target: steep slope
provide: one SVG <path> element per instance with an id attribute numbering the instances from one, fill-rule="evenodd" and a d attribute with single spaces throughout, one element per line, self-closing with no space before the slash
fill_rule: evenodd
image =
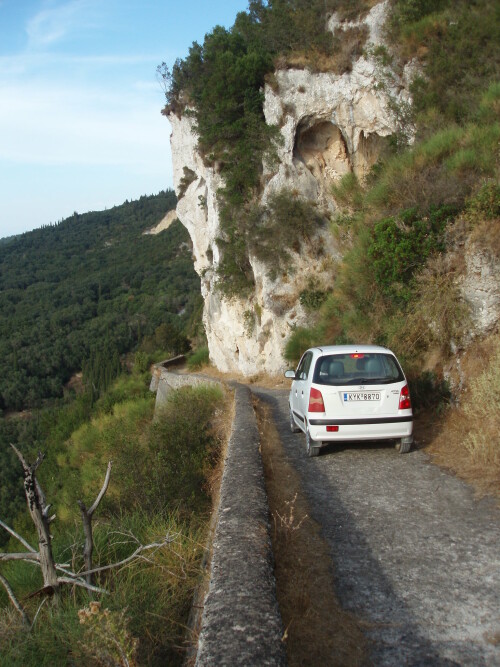
<path id="1" fill-rule="evenodd" d="M 263 165 L 262 187 L 257 203 L 265 207 L 273 194 L 286 193 L 313 204 L 326 222 L 336 209 L 330 187 L 346 174 L 354 173 L 362 180 L 379 157 L 387 140 L 398 128 L 391 104 L 409 101 L 408 80 L 412 64 L 388 83 L 382 76 L 379 60 L 372 54 L 382 43 L 382 33 L 388 5 L 387 0 L 374 6 L 364 18 L 356 23 L 339 21 L 335 14 L 329 19 L 328 29 L 340 39 L 355 26 L 367 35 L 363 56 L 353 62 L 351 70 L 341 74 L 331 72 L 315 73 L 306 68 L 276 70 L 272 84 L 265 85 L 264 115 L 268 125 L 279 127 L 278 161 L 270 166 Z M 225 183 L 216 166 L 209 166 L 199 148 L 195 122 L 191 115 L 171 111 L 168 117 L 172 127 L 171 140 L 175 186 L 178 196 L 177 215 L 191 235 L 195 259 L 195 268 L 202 280 L 202 293 L 205 304 L 203 317 L 212 362 L 222 371 L 237 371 L 249 376 L 263 370 L 275 374 L 284 368 L 283 348 L 292 330 L 308 321 L 308 314 L 299 297 L 312 285 L 328 286 L 332 277 L 333 260 L 339 260 L 340 252 L 326 224 L 310 231 L 302 242 L 290 252 L 291 260 L 286 268 L 261 261 L 256 252 L 249 251 L 249 259 L 255 282 L 255 289 L 250 296 L 225 298 L 218 287 L 221 252 L 218 239 L 225 234 L 221 228 L 218 192 Z"/>

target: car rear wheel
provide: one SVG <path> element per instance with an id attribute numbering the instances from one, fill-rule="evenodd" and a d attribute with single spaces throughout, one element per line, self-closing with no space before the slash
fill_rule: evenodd
<path id="1" fill-rule="evenodd" d="M 308 457 L 314 457 L 319 455 L 320 450 L 320 446 L 316 441 L 312 440 L 308 428 L 306 431 L 306 452 Z"/>
<path id="2" fill-rule="evenodd" d="M 411 448 L 412 442 L 404 438 L 401 439 L 396 442 L 396 450 L 401 454 L 407 453 L 409 452 Z"/>
<path id="3" fill-rule="evenodd" d="M 289 410 L 289 418 L 290 428 L 292 433 L 298 433 L 301 429 L 296 425 L 291 408 Z"/>

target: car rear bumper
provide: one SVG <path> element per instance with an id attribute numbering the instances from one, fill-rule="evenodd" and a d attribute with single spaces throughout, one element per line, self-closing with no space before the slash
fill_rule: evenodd
<path id="1" fill-rule="evenodd" d="M 413 426 L 413 417 L 404 417 L 398 417 L 354 419 L 341 419 L 337 420 L 327 419 L 310 419 L 309 424 L 309 432 L 313 440 L 326 442 L 335 441 L 358 440 L 378 440 L 408 438 L 412 436 Z M 332 432 L 327 432 L 327 426 L 338 426 L 338 431 Z"/>

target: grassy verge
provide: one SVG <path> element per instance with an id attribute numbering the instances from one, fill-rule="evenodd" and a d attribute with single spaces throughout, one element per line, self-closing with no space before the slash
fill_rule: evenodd
<path id="1" fill-rule="evenodd" d="M 430 444 L 429 450 L 436 462 L 451 470 L 474 485 L 480 494 L 489 493 L 500 497 L 500 414 L 495 398 L 500 390 L 500 336 L 497 334 L 469 349 L 462 362 L 463 370 L 468 376 L 468 385 L 459 405 L 449 410 L 446 416 L 442 431 Z"/>
<path id="2" fill-rule="evenodd" d="M 272 521 L 271 533 L 275 563 L 278 602 L 285 629 L 284 640 L 286 647 L 288 664 L 292 667 L 302 665 L 356 666 L 366 664 L 366 642 L 358 622 L 354 616 L 343 610 L 336 597 L 331 570 L 331 559 L 327 545 L 321 536 L 319 526 L 310 516 L 309 507 L 302 491 L 298 474 L 287 461 L 280 438 L 272 419 L 269 406 L 256 401 L 255 405 L 259 426 L 266 485 Z"/>
<path id="3" fill-rule="evenodd" d="M 47 458 L 43 485 L 49 501 L 55 499 L 57 516 L 53 529 L 55 559 L 81 571 L 83 535 L 75 499 L 93 500 L 101 485 L 106 461 L 114 460 L 110 487 L 94 519 L 95 564 L 103 565 L 120 561 L 128 556 L 141 544 L 157 543 L 168 535 L 167 545 L 147 553 L 147 558 L 101 574 L 97 582 L 108 592 L 97 600 L 81 590 L 65 589 L 57 606 L 47 600 L 42 606 L 32 631 L 28 634 L 1 589 L 0 594 L 0 665 L 145 665 L 182 664 L 188 647 L 197 639 L 187 627 L 194 592 L 203 576 L 201 564 L 207 537 L 212 499 L 217 492 L 222 450 L 228 431 L 227 414 L 231 414 L 231 398 L 215 387 L 185 388 L 171 394 L 163 412 L 153 421 L 153 399 L 137 390 L 137 382 L 130 378 L 119 378 L 111 388 L 108 399 L 104 396 L 92 419 L 76 429 L 68 440 Z M 32 620 L 43 598 L 28 596 L 42 585 L 39 571 L 28 564 L 10 562 L 1 568 Z M 32 543 L 36 542 L 26 517 L 20 515 L 14 524 Z M 192 414 L 196 416 L 197 429 L 193 428 Z M 18 544 L 7 547 L 18 551 Z"/>

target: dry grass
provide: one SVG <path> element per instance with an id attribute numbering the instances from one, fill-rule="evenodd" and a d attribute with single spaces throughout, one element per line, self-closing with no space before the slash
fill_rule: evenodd
<path id="1" fill-rule="evenodd" d="M 278 602 L 285 629 L 283 640 L 286 646 L 288 663 L 291 667 L 302 665 L 341 666 L 358 666 L 366 663 L 366 641 L 359 623 L 354 616 L 343 610 L 336 597 L 331 569 L 331 557 L 328 546 L 321 536 L 319 525 L 311 518 L 307 502 L 302 492 L 298 474 L 286 460 L 280 438 L 270 414 L 270 407 L 256 401 L 256 409 L 261 436 L 261 445 L 269 504 L 273 520 L 272 539 L 274 552 Z"/>
<path id="2" fill-rule="evenodd" d="M 243 374 L 234 372 L 223 372 L 210 365 L 205 365 L 198 372 L 213 378 L 219 379 L 225 382 L 235 381 L 247 385 L 257 385 L 264 388 L 272 389 L 288 387 L 287 380 L 282 375 L 272 375 L 262 372 L 249 376 L 244 376 Z"/>
<path id="3" fill-rule="evenodd" d="M 471 235 L 471 241 L 488 253 L 498 261 L 500 258 L 500 218 L 495 218 L 493 219 L 484 219 L 477 221 Z"/>
<path id="4" fill-rule="evenodd" d="M 500 390 L 500 334 L 494 334 L 484 341 L 471 346 L 462 361 L 462 372 L 464 377 L 468 378 L 467 385 L 461 393 L 459 406 L 449 410 L 440 433 L 431 443 L 428 450 L 432 455 L 435 462 L 452 471 L 472 484 L 481 495 L 490 493 L 500 498 L 500 411 L 498 407 L 498 397 Z"/>
<path id="5" fill-rule="evenodd" d="M 225 394 L 223 403 L 217 407 L 212 423 L 212 430 L 217 440 L 221 445 L 218 455 L 218 459 L 215 465 L 207 474 L 207 486 L 212 502 L 212 507 L 215 509 L 219 504 L 219 500 L 220 488 L 228 444 L 234 419 L 234 393 L 225 387 Z"/>
<path id="6" fill-rule="evenodd" d="M 470 328 L 471 318 L 467 302 L 463 299 L 458 284 L 458 273 L 450 264 L 451 256 L 437 255 L 428 260 L 426 265 L 416 276 L 416 294 L 407 312 L 406 319 L 402 321 L 398 317 L 389 336 L 389 347 L 418 358 L 428 350 L 437 347 L 441 349 L 443 355 L 448 358 L 451 354 L 452 346 L 462 343 Z"/>

